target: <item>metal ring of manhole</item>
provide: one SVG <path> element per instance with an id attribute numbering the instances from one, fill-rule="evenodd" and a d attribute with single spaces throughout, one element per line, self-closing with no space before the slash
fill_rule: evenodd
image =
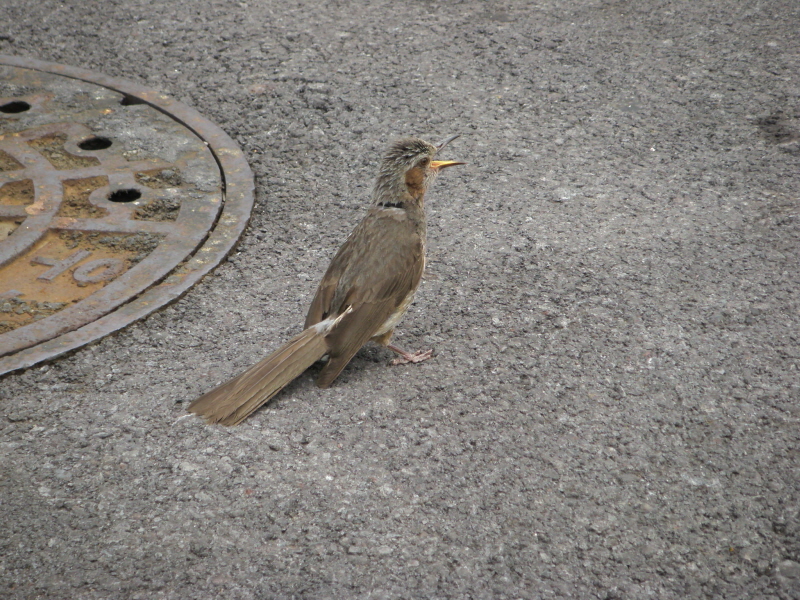
<path id="1" fill-rule="evenodd" d="M 228 255 L 246 226 L 253 204 L 253 175 L 239 148 L 223 131 L 187 106 L 160 93 L 134 84 L 80 69 L 24 58 L 0 56 L 0 374 L 26 367 L 74 349 L 121 328 L 176 299 Z"/>

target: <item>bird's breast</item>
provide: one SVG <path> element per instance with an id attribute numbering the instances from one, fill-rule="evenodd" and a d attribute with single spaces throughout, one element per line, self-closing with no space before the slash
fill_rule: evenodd
<path id="1" fill-rule="evenodd" d="M 413 301 L 415 295 L 416 289 L 412 289 L 406 296 L 397 308 L 384 323 L 379 330 L 375 333 L 373 337 L 380 337 L 393 330 L 400 322 Z"/>
<path id="2" fill-rule="evenodd" d="M 400 322 L 413 301 L 421 280 L 421 276 L 420 278 L 404 298 L 397 308 L 389 317 L 374 335 L 374 337 L 379 337 L 393 330 Z M 423 238 L 422 249 L 422 260 L 423 264 L 421 272 L 423 274 L 426 265 L 425 244 Z"/>

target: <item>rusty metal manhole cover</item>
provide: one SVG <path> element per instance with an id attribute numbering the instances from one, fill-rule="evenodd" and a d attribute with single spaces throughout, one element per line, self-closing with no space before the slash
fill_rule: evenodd
<path id="1" fill-rule="evenodd" d="M 241 152 L 225 133 L 187 106 L 145 87 L 82 70 L 34 60 L 0 55 L 0 373 L 26 367 L 88 343 L 122 327 L 177 298 L 224 258 L 245 228 L 253 203 L 253 176 Z"/>

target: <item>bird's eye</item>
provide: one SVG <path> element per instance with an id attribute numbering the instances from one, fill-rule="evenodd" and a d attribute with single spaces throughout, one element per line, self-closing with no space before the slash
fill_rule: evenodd
<path id="1" fill-rule="evenodd" d="M 418 166 L 418 167 L 423 168 L 427 168 L 430 162 L 430 157 L 426 157 L 419 161 Z"/>

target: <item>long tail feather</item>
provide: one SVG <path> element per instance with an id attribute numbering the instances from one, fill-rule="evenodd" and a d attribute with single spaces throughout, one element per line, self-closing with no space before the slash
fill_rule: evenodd
<path id="1" fill-rule="evenodd" d="M 266 403 L 288 384 L 328 352 L 325 336 L 330 327 L 322 327 L 318 324 L 307 329 L 242 374 L 210 391 L 190 404 L 189 411 L 204 417 L 210 423 L 220 423 L 224 425 L 236 425 Z"/>

